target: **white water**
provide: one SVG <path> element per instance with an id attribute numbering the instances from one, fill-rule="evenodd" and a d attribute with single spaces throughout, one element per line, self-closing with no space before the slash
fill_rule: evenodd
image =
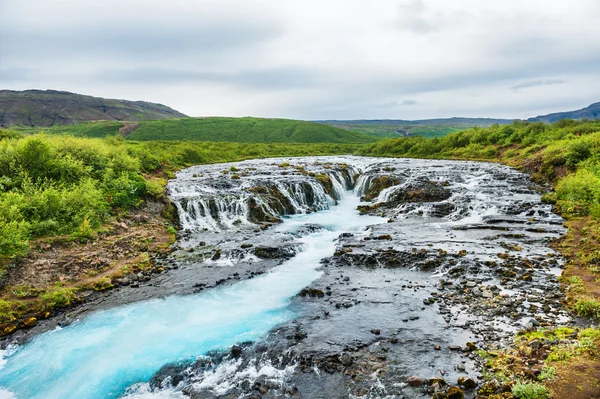
<path id="1" fill-rule="evenodd" d="M 317 269 L 321 259 L 331 255 L 335 249 L 334 240 L 343 232 L 364 230 L 368 224 L 381 223 L 383 219 L 358 215 L 356 208 L 360 200 L 351 193 L 344 193 L 339 205 L 323 212 L 292 216 L 276 229 L 281 232 L 294 231 L 306 223 L 319 223 L 326 229 L 301 238 L 303 250 L 295 257 L 261 277 L 191 296 L 177 296 L 142 302 L 94 313 L 70 326 L 45 333 L 4 358 L 5 363 L 0 372 L 0 397 L 13 394 L 17 399 L 114 398 L 122 396 L 127 388 L 137 383 L 146 381 L 166 363 L 194 359 L 212 349 L 226 348 L 240 341 L 254 340 L 266 335 L 275 325 L 292 318 L 294 314 L 288 307 L 290 298 L 318 277 L 320 273 Z M 129 397 L 143 398 L 153 394 L 139 391 Z M 158 397 L 168 398 L 177 397 L 167 393 L 160 393 Z"/>

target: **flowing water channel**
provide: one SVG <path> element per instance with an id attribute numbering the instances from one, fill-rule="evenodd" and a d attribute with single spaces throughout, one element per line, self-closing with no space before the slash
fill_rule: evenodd
<path id="1" fill-rule="evenodd" d="M 7 347 L 0 364 L 0 398 L 186 398 L 191 398 L 247 397 L 257 390 L 266 397 L 421 397 L 422 392 L 407 392 L 404 381 L 409 373 L 430 373 L 460 362 L 464 365 L 449 373 L 477 372 L 473 359 L 451 352 L 432 353 L 423 349 L 436 343 L 463 344 L 467 340 L 497 340 L 511 335 L 539 306 L 548 305 L 543 316 L 556 322 L 564 317 L 556 306 L 540 303 L 542 291 L 555 288 L 559 263 L 549 256 L 548 240 L 563 233 L 560 219 L 550 212 L 526 176 L 503 166 L 478 163 L 321 157 L 286 160 L 265 160 L 219 165 L 197 166 L 181 172 L 169 185 L 169 194 L 178 209 L 183 230 L 172 256 L 161 261 L 171 270 L 140 289 L 125 287 L 108 294 L 114 298 L 83 314 L 69 325 L 42 332 L 23 345 Z M 473 290 L 473 297 L 499 301 L 515 300 L 504 313 L 492 316 L 448 294 L 449 280 Z M 493 265 L 499 252 L 511 253 L 514 262 L 498 268 L 531 277 L 529 288 L 499 275 Z M 339 368 L 368 374 L 364 389 Z M 535 270 L 521 270 L 520 259 L 537 257 Z M 229 355 L 231 346 L 250 341 L 241 354 Z M 435 307 L 423 306 L 434 289 L 439 291 Z M 198 366 L 198 359 L 215 353 L 208 366 Z M 383 360 L 373 361 L 373 354 L 389 346 Z M 181 365 L 174 371 L 161 375 L 164 365 Z M 491 330 L 468 327 L 487 322 L 495 327 Z M 278 381 L 264 387 L 265 378 Z"/>

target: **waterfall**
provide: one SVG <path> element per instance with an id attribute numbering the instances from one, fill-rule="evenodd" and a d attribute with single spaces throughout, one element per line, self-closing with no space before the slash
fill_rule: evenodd
<path id="1" fill-rule="evenodd" d="M 344 165 L 338 167 L 328 164 L 321 166 L 317 163 L 311 164 L 304 162 L 295 166 L 295 172 L 290 173 L 287 168 L 277 167 L 264 168 L 261 174 L 236 175 L 235 179 L 217 168 L 204 167 L 202 175 L 189 172 L 168 184 L 168 192 L 179 214 L 181 227 L 186 230 L 199 230 L 220 231 L 234 228 L 278 221 L 282 216 L 308 213 L 326 210 L 337 203 L 347 190 L 353 189 L 355 184 L 355 175 L 361 171 L 353 166 Z M 244 163 L 230 165 L 235 170 L 242 170 Z M 327 179 L 320 181 L 319 175 L 328 177 L 332 187 L 328 187 Z"/>

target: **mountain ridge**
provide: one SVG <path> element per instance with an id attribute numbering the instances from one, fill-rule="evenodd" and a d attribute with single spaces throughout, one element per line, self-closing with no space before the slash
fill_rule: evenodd
<path id="1" fill-rule="evenodd" d="M 0 90 L 0 127 L 22 126 L 33 127 L 48 127 L 60 125 L 74 125 L 79 123 L 103 120 L 110 121 L 128 121 L 135 122 L 145 120 L 154 120 L 186 117 L 186 115 L 165 105 L 143 101 L 133 101 L 117 99 L 109 99 L 79 94 L 66 91 L 29 89 L 21 91 L 9 90 Z"/>

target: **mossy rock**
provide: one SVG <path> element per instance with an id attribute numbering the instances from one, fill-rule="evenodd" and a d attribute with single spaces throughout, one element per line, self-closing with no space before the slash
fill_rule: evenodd
<path id="1" fill-rule="evenodd" d="M 448 399 L 464 399 L 464 394 L 462 390 L 459 387 L 453 386 L 449 388 L 447 394 Z"/>

